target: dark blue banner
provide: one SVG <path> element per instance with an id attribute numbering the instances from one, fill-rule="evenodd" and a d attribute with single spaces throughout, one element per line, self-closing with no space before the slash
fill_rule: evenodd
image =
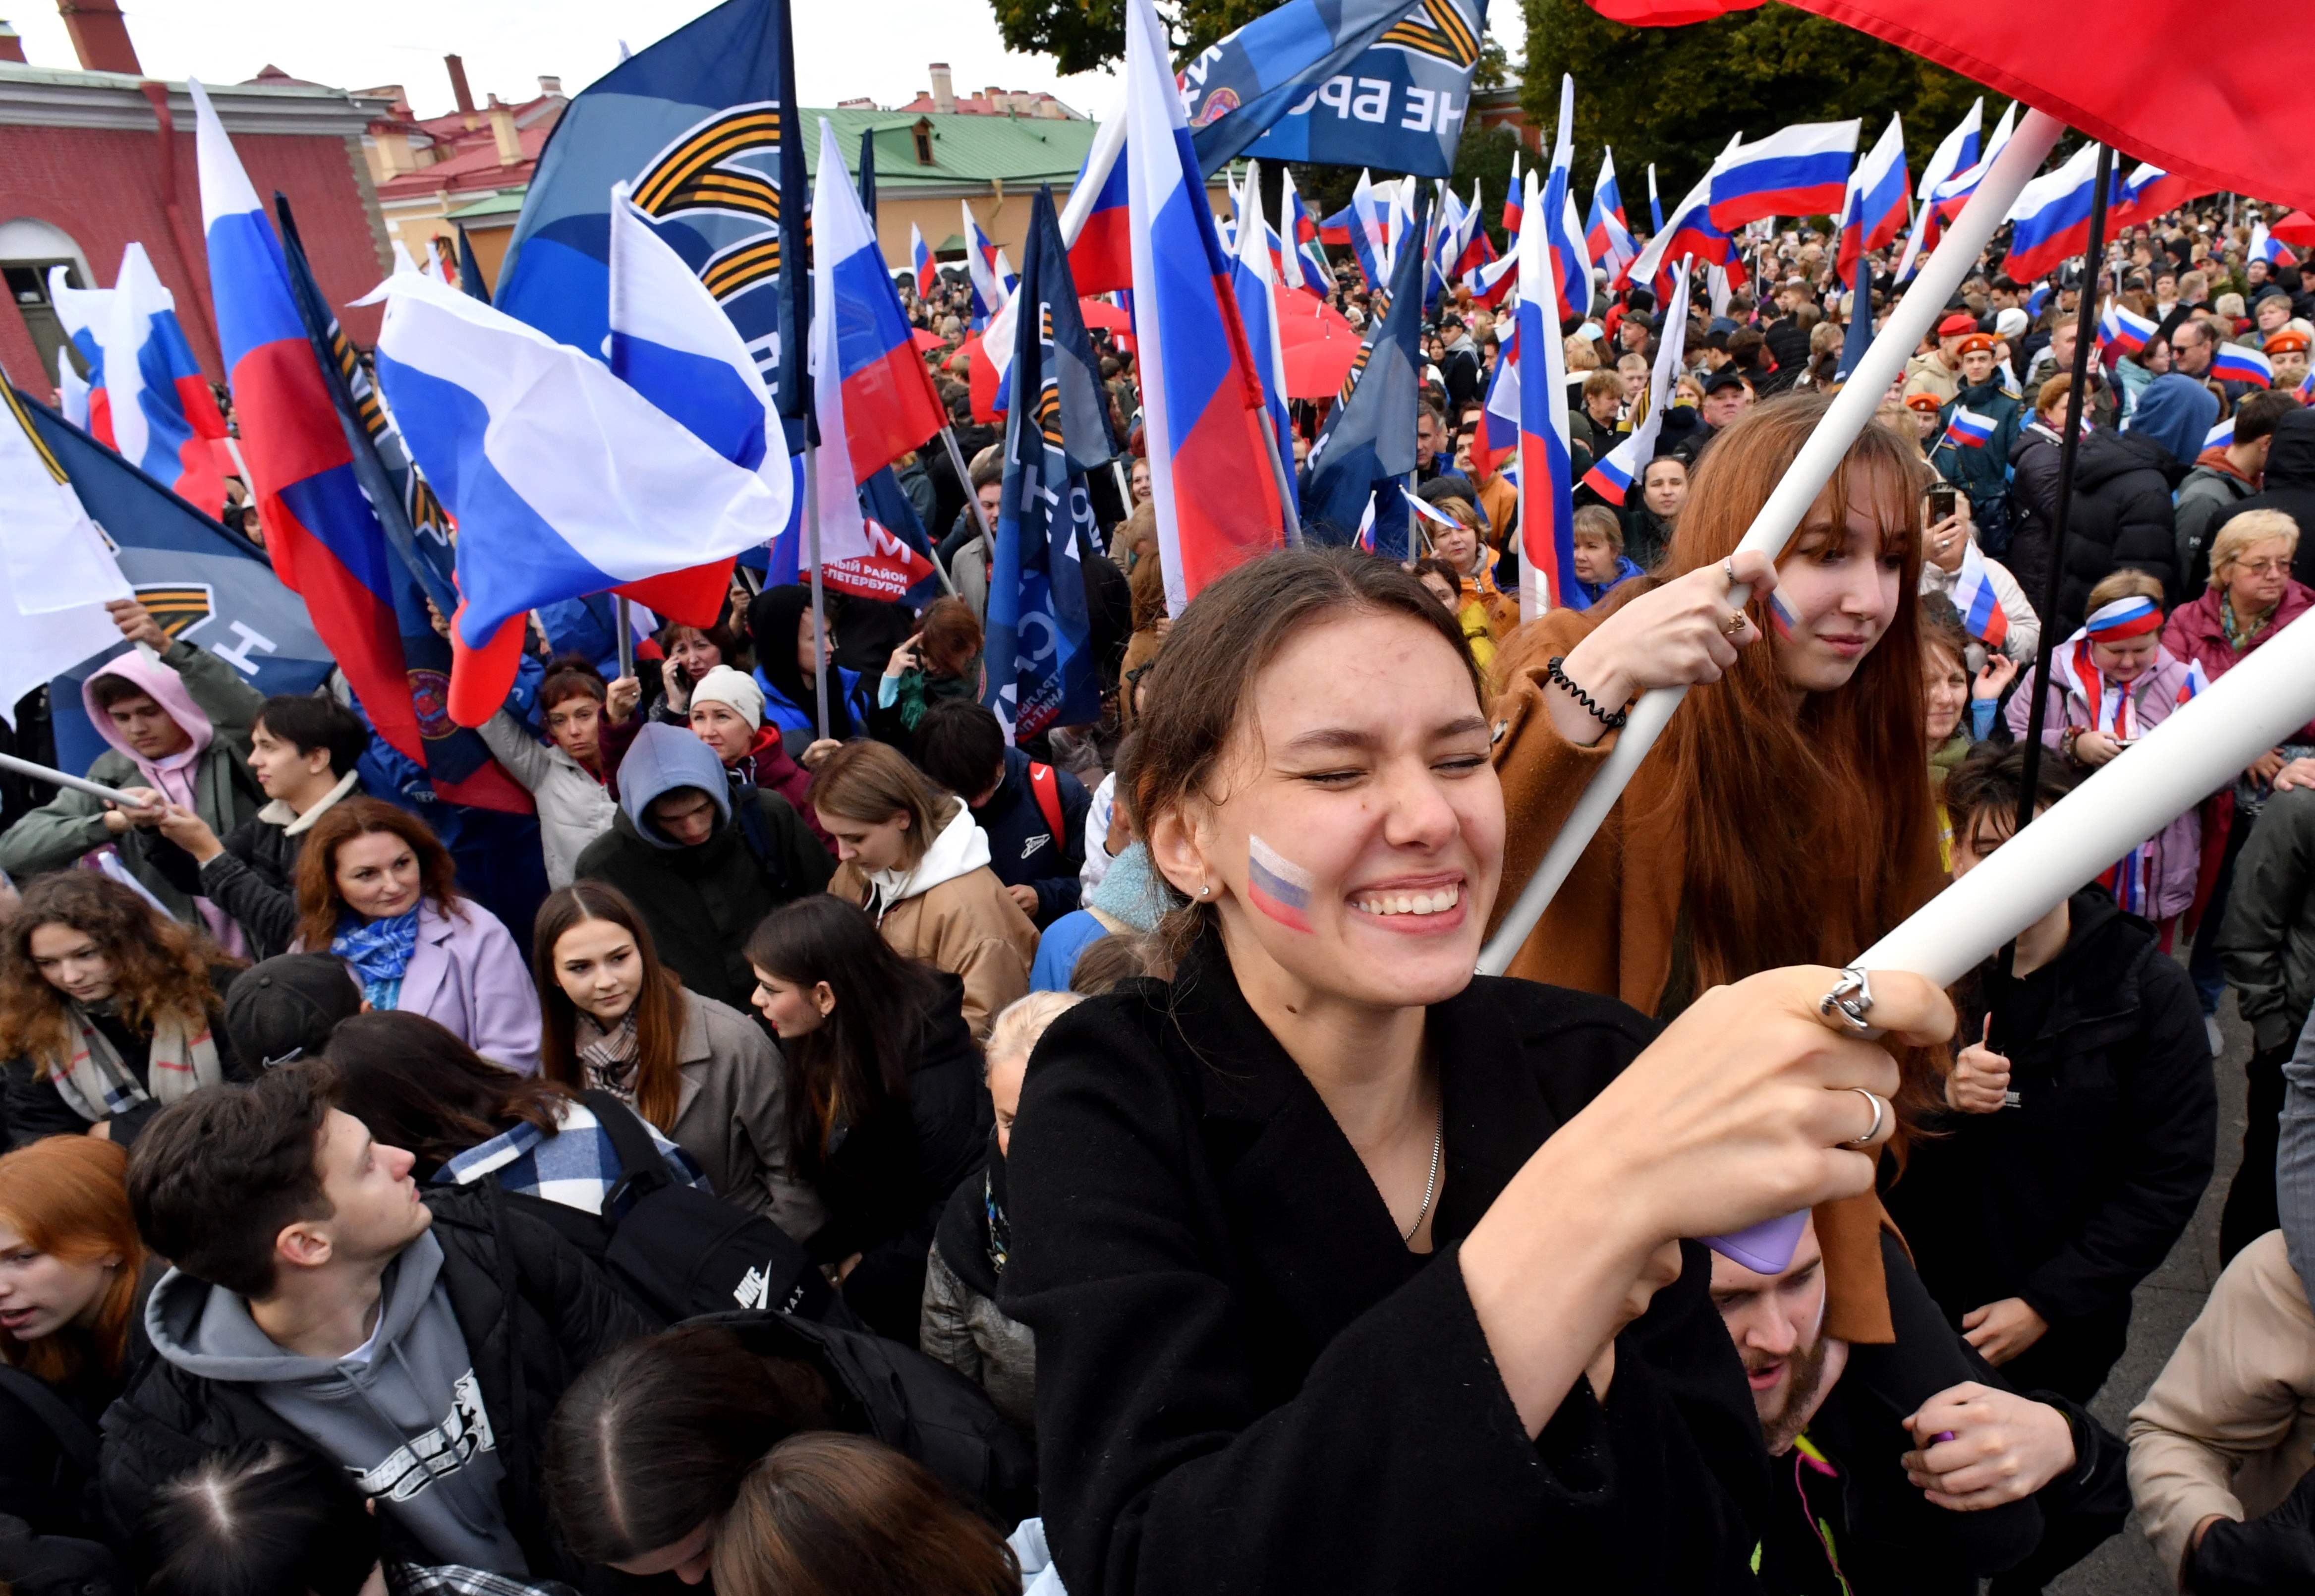
<path id="1" fill-rule="evenodd" d="M 1411 488 L 1416 466 L 1416 409 L 1420 387 L 1421 281 L 1426 264 L 1419 242 L 1424 235 L 1430 196 L 1417 192 L 1415 217 L 1394 265 L 1388 310 L 1362 358 L 1347 398 L 1336 405 L 1306 461 L 1300 507 L 1307 537 L 1315 542 L 1345 544 L 1353 540 L 1370 503 L 1374 509 L 1374 551 L 1397 560 L 1409 560 L 1409 512 L 1400 485 Z"/>

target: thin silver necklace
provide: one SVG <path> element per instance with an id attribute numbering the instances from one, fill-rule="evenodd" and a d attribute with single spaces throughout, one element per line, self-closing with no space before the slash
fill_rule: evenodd
<path id="1" fill-rule="evenodd" d="M 1434 1198 L 1443 1148 L 1443 1095 L 1434 1137 L 1434 1143 L 1425 1190 L 1417 1213 L 1411 1226 L 1402 1233 L 1402 1243 L 1409 1243 L 1424 1224 Z"/>

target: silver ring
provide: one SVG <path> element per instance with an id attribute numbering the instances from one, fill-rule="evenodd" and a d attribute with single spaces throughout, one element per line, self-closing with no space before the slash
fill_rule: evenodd
<path id="1" fill-rule="evenodd" d="M 1840 1145 L 1854 1148 L 1863 1148 L 1870 1147 L 1878 1136 L 1885 1122 L 1886 1104 L 1884 1098 L 1864 1087 L 1847 1088 L 1866 1096 L 1872 1107 L 1873 1118 L 1867 1132 Z"/>
<path id="2" fill-rule="evenodd" d="M 1876 1031 L 1867 1019 L 1875 1003 L 1867 973 L 1857 968 L 1845 968 L 1833 989 L 1820 1000 L 1820 1015 L 1829 1018 L 1837 1014 L 1851 1031 L 1860 1035 L 1872 1036 Z"/>

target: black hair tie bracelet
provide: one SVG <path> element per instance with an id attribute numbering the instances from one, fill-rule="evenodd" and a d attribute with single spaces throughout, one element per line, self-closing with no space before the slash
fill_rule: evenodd
<path id="1" fill-rule="evenodd" d="M 1628 720 L 1628 707 L 1608 712 L 1583 688 L 1565 673 L 1562 656 L 1550 658 L 1547 665 L 1547 678 L 1565 689 L 1581 707 L 1610 731 L 1621 730 Z"/>

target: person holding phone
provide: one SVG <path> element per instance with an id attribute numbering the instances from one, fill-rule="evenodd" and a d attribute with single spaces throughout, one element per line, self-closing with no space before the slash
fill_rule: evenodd
<path id="1" fill-rule="evenodd" d="M 1952 598 L 1965 563 L 1982 564 L 1996 596 L 2004 623 L 1998 652 L 2012 661 L 2032 661 L 2039 643 L 2040 622 L 2023 588 L 2007 566 L 1975 548 L 1975 525 L 1969 498 L 1951 483 L 1937 482 L 1929 486 L 1925 500 L 1923 561 L 1918 591 Z M 1985 666 L 1988 648 L 1974 635 L 1966 662 L 1974 673 Z"/>
<path id="2" fill-rule="evenodd" d="M 665 657 L 661 690 L 650 700 L 643 719 L 679 726 L 688 726 L 691 692 L 718 666 L 732 668 L 745 673 L 749 669 L 749 652 L 744 642 L 724 621 L 703 629 L 670 621 L 655 635 Z"/>
<path id="3" fill-rule="evenodd" d="M 880 739 L 914 755 L 914 736 L 928 707 L 951 698 L 980 699 L 983 627 L 969 605 L 960 598 L 945 596 L 926 607 L 918 629 L 892 652 L 877 686 L 874 704 L 868 714 L 870 729 Z"/>

